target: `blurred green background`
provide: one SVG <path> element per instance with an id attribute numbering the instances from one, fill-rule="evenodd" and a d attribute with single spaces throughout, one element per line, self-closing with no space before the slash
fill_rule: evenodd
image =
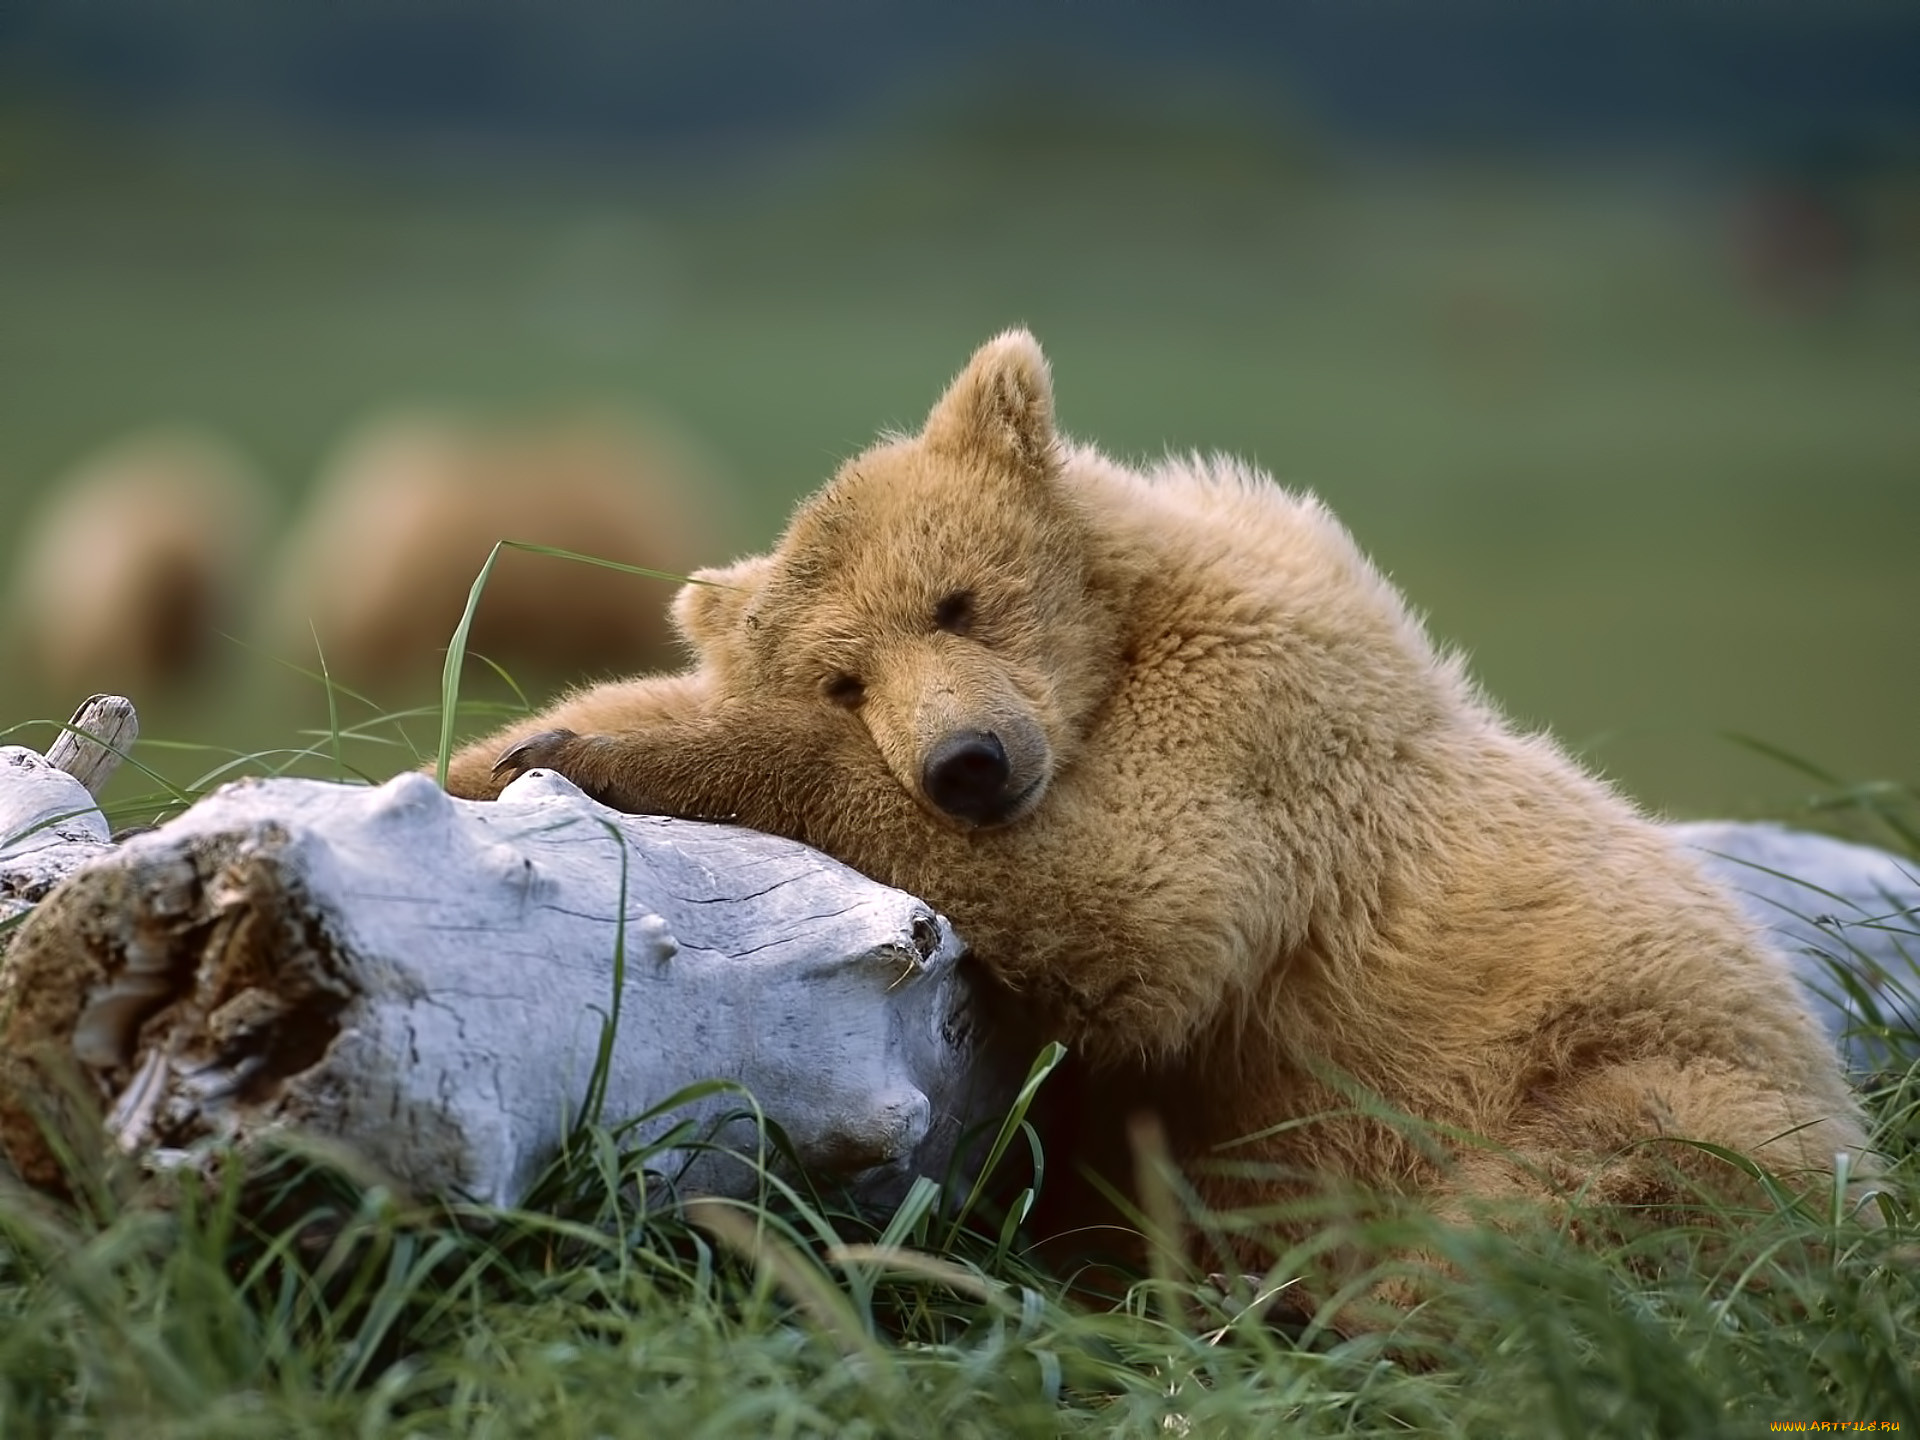
<path id="1" fill-rule="evenodd" d="M 1728 735 L 1741 732 L 1854 779 L 1920 779 L 1920 10 L 1890 5 L 1099 7 L 1060 4 L 740 6 L 155 5 L 9 6 L 0 29 L 0 594 L 24 507 L 93 447 L 152 422 L 195 421 L 233 438 L 272 478 L 290 523 L 323 455 L 349 425 L 390 404 L 442 400 L 511 412 L 586 398 L 673 416 L 721 457 L 739 489 L 723 520 L 736 552 L 770 541 L 790 505 L 883 427 L 913 426 L 975 343 L 1012 322 L 1032 325 L 1052 355 L 1063 426 L 1124 455 L 1193 448 L 1235 451 L 1324 496 L 1519 721 L 1550 728 L 1644 800 L 1675 813 L 1790 813 L 1811 785 Z M 318 686 L 264 687 L 268 658 L 242 652 L 220 688 L 144 705 L 147 735 L 262 750 L 328 718 Z M 0 726 L 64 715 L 73 705 L 16 665 L 0 681 Z M 209 769 L 206 757 L 147 748 L 148 761 L 180 781 Z M 664 605 L 668 587 L 635 579 L 635 604 Z"/>

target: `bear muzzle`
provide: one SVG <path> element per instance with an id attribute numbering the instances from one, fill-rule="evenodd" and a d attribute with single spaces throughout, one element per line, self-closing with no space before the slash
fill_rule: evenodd
<path id="1" fill-rule="evenodd" d="M 930 803 L 946 815 L 975 826 L 1004 825 L 1024 816 L 1037 802 L 1048 778 L 1046 765 L 1039 766 L 1037 775 L 1021 772 L 1028 767 L 1017 767 L 1000 737 L 993 731 L 959 730 L 942 737 L 929 752 L 922 766 L 921 789 Z"/>

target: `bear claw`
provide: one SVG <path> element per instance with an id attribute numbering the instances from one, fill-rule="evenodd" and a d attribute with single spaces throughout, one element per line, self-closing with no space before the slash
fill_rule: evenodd
<path id="1" fill-rule="evenodd" d="M 490 773 L 495 780 L 509 780 L 536 768 L 559 768 L 554 762 L 557 753 L 566 742 L 576 738 L 573 731 L 565 729 L 553 729 L 534 734 L 513 744 L 496 759 Z"/>

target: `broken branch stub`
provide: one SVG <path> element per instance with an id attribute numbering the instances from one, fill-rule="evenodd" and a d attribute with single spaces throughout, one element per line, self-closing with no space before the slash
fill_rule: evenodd
<path id="1" fill-rule="evenodd" d="M 95 694 L 80 705 L 66 726 L 48 747 L 45 756 L 56 767 L 74 776 L 93 795 L 98 796 L 138 738 L 138 719 L 132 702 L 121 695 Z"/>
<path id="2" fill-rule="evenodd" d="M 123 1149 L 162 1154 L 212 1142 L 245 1144 L 289 1125 L 345 1142 L 415 1193 L 515 1204 L 559 1148 L 591 1092 L 607 1125 L 641 1119 L 629 1139 L 647 1145 L 689 1117 L 720 1146 L 750 1150 L 760 1142 L 737 1094 L 709 1095 L 667 1116 L 648 1113 L 682 1088 L 716 1077 L 740 1082 L 785 1131 L 803 1168 L 875 1203 L 898 1197 L 917 1174 L 942 1175 L 970 1118 L 992 1111 L 960 941 L 932 909 L 797 844 L 739 829 L 612 813 L 551 772 L 533 771 L 490 804 L 454 800 L 414 773 L 373 789 L 287 779 L 230 784 L 166 826 L 84 866 L 23 925 L 0 982 L 0 1057 L 16 1090 L 50 1085 L 51 1075 L 19 1073 L 36 1049 L 77 1065 Z M 740 1194 L 757 1182 L 751 1167 L 720 1151 L 689 1144 L 654 1161 L 684 1188 Z M 0 1095 L 0 1139 L 27 1180 L 55 1184 L 58 1169 L 27 1109 Z M 598 1091 L 594 1078 L 607 1022 L 614 1026 Z"/>

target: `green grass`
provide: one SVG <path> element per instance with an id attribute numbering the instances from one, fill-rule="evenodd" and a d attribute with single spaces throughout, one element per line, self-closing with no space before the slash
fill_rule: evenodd
<path id="1" fill-rule="evenodd" d="M 1456 1274 L 1400 1332 L 1343 1340 L 1327 1329 L 1271 1326 L 1248 1295 L 1163 1263 L 1115 1304 L 1092 1304 L 1003 1246 L 993 1224 L 946 1225 L 925 1186 L 893 1216 L 863 1216 L 768 1177 L 761 1199 L 673 1210 L 648 1197 L 646 1153 L 621 1154 L 616 1134 L 584 1130 L 541 1190 L 539 1210 L 485 1211 L 409 1207 L 379 1185 L 294 1154 L 246 1188 L 231 1179 L 200 1189 L 103 1177 L 84 1212 L 15 1196 L 0 1203 L 0 1423 L 6 1435 L 837 1435 L 1299 1434 L 1756 1435 L 1776 1420 L 1920 1421 L 1920 1370 L 1910 1340 L 1920 1322 L 1914 1212 L 1894 1203 L 1879 1229 L 1817 1206 L 1718 1218 L 1732 1240 L 1694 1228 L 1656 1232 L 1610 1250 L 1582 1249 L 1554 1230 L 1441 1232 L 1412 1215 L 1365 1239 L 1437 1247 Z M 1912 1072 L 1874 1098 L 1880 1113 L 1910 1137 L 1920 1081 Z"/>
<path id="2" fill-rule="evenodd" d="M 1556 1221 L 1451 1229 L 1408 1207 L 1333 1209 L 1262 1278 L 1205 1274 L 1169 1244 L 1118 1290 L 1044 1268 L 1028 1254 L 1025 1109 L 1054 1059 L 1044 1055 L 989 1152 L 990 1182 L 947 1191 L 922 1181 L 892 1214 L 867 1214 L 763 1168 L 757 1199 L 675 1206 L 657 1168 L 679 1133 L 638 1150 L 591 1112 L 520 1210 L 412 1202 L 352 1160 L 306 1142 L 193 1179 L 138 1174 L 75 1143 L 71 1203 L 0 1188 L 0 1434 L 188 1436 L 813 1436 L 1306 1435 L 1751 1436 L 1779 1421 L 1920 1422 L 1920 1210 L 1920 1035 L 1892 1035 L 1896 1059 L 1867 1093 L 1889 1184 L 1863 1215 L 1837 1187 L 1635 1230 L 1611 1240 L 1576 1244 L 1577 1207 Z M 1396 1329 L 1344 1337 L 1283 1282 L 1338 1245 L 1439 1256 L 1448 1272 Z M 430 712 L 309 737 L 246 768 L 280 770 L 295 761 L 352 774 L 355 747 L 431 760 L 437 716 Z M 1920 803 L 1886 786 L 1831 789 L 1830 816 L 1894 845 L 1913 838 Z M 1141 1221 L 1150 1235 L 1209 1237 L 1252 1223 L 1188 1206 L 1179 1179 L 1152 1166 Z M 141 805 L 178 804 L 162 790 Z"/>

